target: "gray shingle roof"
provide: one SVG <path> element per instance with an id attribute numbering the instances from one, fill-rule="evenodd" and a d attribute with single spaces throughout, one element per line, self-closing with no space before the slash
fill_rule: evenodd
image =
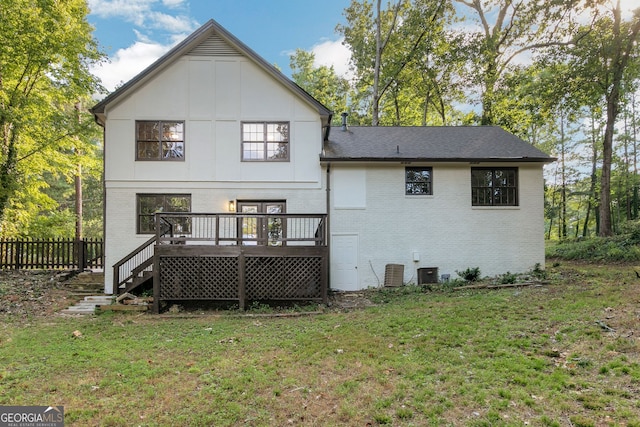
<path id="1" fill-rule="evenodd" d="M 354 126 L 345 131 L 340 127 L 332 127 L 320 159 L 324 161 L 478 161 L 553 162 L 553 158 L 514 135 L 496 126 L 416 127 L 366 127 Z"/>

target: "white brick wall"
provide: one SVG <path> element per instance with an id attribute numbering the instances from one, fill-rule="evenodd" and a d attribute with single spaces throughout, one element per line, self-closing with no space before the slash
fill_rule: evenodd
<path id="1" fill-rule="evenodd" d="M 482 276 L 529 271 L 538 263 L 544 266 L 543 189 L 542 164 L 519 165 L 519 206 L 507 208 L 475 208 L 471 206 L 470 164 L 433 165 L 433 196 L 405 196 L 404 191 L 404 166 L 399 164 L 392 165 L 366 166 L 366 187 L 367 196 L 365 209 L 340 209 L 331 207 L 331 234 L 356 233 L 359 237 L 358 272 L 359 288 L 376 287 L 384 283 L 385 264 L 404 264 L 404 282 L 417 281 L 417 268 L 438 267 L 440 275 L 449 274 L 455 279 L 455 272 L 471 267 L 480 267 Z M 334 165 L 333 170 L 358 166 Z M 419 262 L 413 262 L 414 252 L 418 254 Z M 332 181 L 332 187 L 340 187 L 341 183 Z"/>

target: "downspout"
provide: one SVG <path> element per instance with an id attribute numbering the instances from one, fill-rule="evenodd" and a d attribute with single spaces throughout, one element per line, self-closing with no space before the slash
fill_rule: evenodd
<path id="1" fill-rule="evenodd" d="M 331 265 L 330 261 L 331 257 L 330 232 L 330 195 L 331 187 L 330 174 L 331 164 L 327 162 L 326 179 L 326 229 L 327 263 L 327 292 L 331 289 L 330 276 Z M 329 141 L 331 127 L 331 123 L 333 114 L 331 112 L 328 117 L 327 125 L 325 129 L 323 145 L 324 143 Z M 323 149 L 323 155 L 324 153 L 324 147 Z"/>
<path id="2" fill-rule="evenodd" d="M 91 109 L 89 110 L 94 116 L 95 123 L 102 128 L 102 198 L 103 202 L 102 211 L 102 257 L 103 271 L 106 267 L 105 263 L 106 261 L 106 248 L 107 244 L 106 239 L 106 217 L 107 209 L 106 186 L 106 181 L 105 177 L 106 171 L 106 123 L 100 120 L 97 113 L 96 113 Z M 112 279 L 112 294 L 117 294 L 117 289 Z M 103 285 L 106 294 L 106 281 Z"/>
<path id="3" fill-rule="evenodd" d="M 327 264 L 327 281 L 328 283 L 327 290 L 331 289 L 330 277 L 331 263 L 330 261 L 331 257 L 331 247 L 330 240 L 331 242 L 330 225 L 330 203 L 331 181 L 331 162 L 327 163 L 326 180 L 326 210 L 327 214 L 326 219 L 326 224 Z"/>

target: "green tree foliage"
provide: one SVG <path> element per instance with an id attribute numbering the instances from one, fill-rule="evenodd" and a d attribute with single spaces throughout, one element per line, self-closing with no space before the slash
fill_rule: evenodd
<path id="1" fill-rule="evenodd" d="M 599 17 L 593 26 L 585 30 L 586 35 L 573 47 L 565 51 L 570 57 L 570 63 L 575 75 L 591 93 L 594 99 L 606 105 L 606 124 L 602 143 L 603 155 L 600 188 L 600 208 L 599 212 L 600 222 L 599 235 L 604 236 L 612 235 L 613 231 L 611 213 L 611 171 L 614 149 L 614 133 L 624 94 L 624 83 L 638 79 L 638 54 L 640 35 L 640 8 L 636 9 L 632 18 L 628 21 L 623 20 L 619 0 L 611 4 L 610 13 Z"/>
<path id="2" fill-rule="evenodd" d="M 103 58 L 92 35 L 92 29 L 86 20 L 88 9 L 84 0 L 4 0 L 0 9 L 0 216 L 3 220 L 1 234 L 23 234 L 22 226 L 45 211 L 56 209 L 56 204 L 47 192 L 47 181 L 64 180 L 73 176 L 79 165 L 85 164 L 86 170 L 95 170 L 95 156 L 99 150 L 93 118 L 80 106 L 88 104 L 90 95 L 100 90 L 98 82 L 89 72 L 89 65 Z"/>
<path id="3" fill-rule="evenodd" d="M 574 0 L 537 2 L 526 0 L 454 0 L 459 4 L 464 5 L 477 27 L 467 31 L 469 35 L 465 49 L 469 62 L 466 80 L 479 91 L 482 108 L 481 124 L 486 125 L 496 124 L 496 107 L 504 93 L 505 77 L 513 69 L 515 61 L 526 53 L 531 53 L 550 46 L 570 44 L 581 36 L 573 31 L 572 25 L 575 19 L 572 14 L 581 11 L 580 1 Z"/>
<path id="4" fill-rule="evenodd" d="M 295 53 L 290 56 L 290 66 L 292 70 L 292 77 L 295 82 L 307 92 L 334 112 L 334 123 L 339 124 L 341 120 L 340 113 L 347 111 L 347 102 L 350 92 L 350 86 L 348 81 L 343 77 L 338 76 L 333 67 L 321 66 L 314 66 L 315 55 L 311 52 L 307 52 L 298 48 Z"/>
<path id="5" fill-rule="evenodd" d="M 637 162 L 638 131 L 640 122 L 633 98 L 639 96 L 640 66 L 638 47 L 639 14 L 622 13 L 619 0 L 571 0 L 536 2 L 525 0 L 453 0 L 449 1 L 393 0 L 353 0 L 345 11 L 346 23 L 336 28 L 352 52 L 353 85 L 354 93 L 349 107 L 362 124 L 385 125 L 482 124 L 500 125 L 559 159 L 558 164 L 548 167 L 549 195 L 556 198 L 548 201 L 549 221 L 555 221 L 559 238 L 592 233 L 611 234 L 614 224 L 638 217 L 640 193 Z M 480 107 L 463 114 L 474 103 Z M 624 132 L 619 114 L 623 110 Z M 616 219 L 611 219 L 611 205 Z"/>
<path id="6" fill-rule="evenodd" d="M 345 11 L 346 25 L 337 25 L 337 31 L 344 36 L 344 43 L 350 48 L 352 55 L 352 65 L 356 80 L 355 89 L 354 108 L 361 112 L 366 111 L 372 125 L 385 124 L 415 124 L 425 115 L 424 110 L 430 105 L 438 105 L 442 112 L 445 108 L 441 101 L 446 99 L 447 86 L 445 81 L 437 79 L 441 76 L 435 68 L 438 64 L 433 58 L 437 49 L 444 50 L 442 46 L 445 40 L 444 23 L 451 18 L 452 9 L 449 0 L 430 1 L 426 0 L 400 0 L 386 5 L 386 9 L 382 8 L 381 0 L 374 2 L 353 0 Z M 412 91 L 417 83 L 426 89 L 426 93 L 421 91 L 417 100 Z M 446 68 L 442 73 L 448 76 Z"/>

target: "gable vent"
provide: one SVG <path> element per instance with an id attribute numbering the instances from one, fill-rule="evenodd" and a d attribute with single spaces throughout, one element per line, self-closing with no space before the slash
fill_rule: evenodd
<path id="1" fill-rule="evenodd" d="M 239 51 L 229 44 L 216 34 L 211 34 L 207 39 L 187 53 L 187 55 L 196 56 L 237 56 L 242 54 Z"/>

